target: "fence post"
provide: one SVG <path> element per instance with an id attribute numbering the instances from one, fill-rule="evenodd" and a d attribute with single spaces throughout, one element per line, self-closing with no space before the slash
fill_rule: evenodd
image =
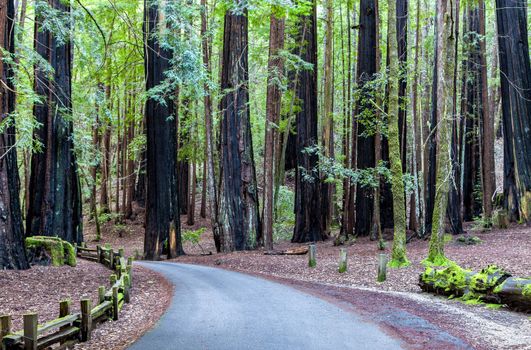
<path id="1" fill-rule="evenodd" d="M 118 296 L 118 287 L 113 287 L 112 290 L 112 295 L 113 313 L 113 319 L 114 321 L 118 320 L 119 307 Z"/>
<path id="2" fill-rule="evenodd" d="M 133 258 L 131 257 L 129 257 L 127 263 L 126 271 L 129 277 L 129 286 L 132 287 L 132 276 Z"/>
<path id="3" fill-rule="evenodd" d="M 59 302 L 59 317 L 61 318 L 70 315 L 70 304 L 71 304 L 70 300 L 64 300 Z M 60 330 L 62 330 L 69 327 L 68 325 L 60 328 Z M 63 342 L 60 343 L 63 344 Z"/>
<path id="4" fill-rule="evenodd" d="M 125 303 L 129 303 L 130 301 L 130 282 L 129 275 L 125 274 L 124 277 L 124 290 L 123 288 L 124 295 L 124 299 Z"/>
<path id="5" fill-rule="evenodd" d="M 339 273 L 343 273 L 347 271 L 347 251 L 345 248 L 341 248 L 340 253 L 340 258 L 338 271 Z"/>
<path id="6" fill-rule="evenodd" d="M 313 268 L 314 267 L 316 266 L 316 245 L 314 244 L 310 244 L 309 247 L 309 259 L 308 266 Z"/>
<path id="7" fill-rule="evenodd" d="M 101 263 L 103 263 L 103 257 L 102 250 L 100 245 L 98 245 L 96 246 L 97 252 L 98 262 Z"/>
<path id="8" fill-rule="evenodd" d="M 23 331 L 24 341 L 24 350 L 37 350 L 38 332 L 38 315 L 34 313 L 29 314 L 23 314 L 23 321 L 24 327 Z"/>
<path id="9" fill-rule="evenodd" d="M 110 283 L 111 287 L 114 286 L 115 282 L 116 284 L 117 278 L 116 274 L 112 274 L 110 277 Z"/>
<path id="10" fill-rule="evenodd" d="M 105 287 L 103 286 L 99 286 L 98 289 L 98 300 L 99 304 L 103 303 L 105 300 Z"/>
<path id="11" fill-rule="evenodd" d="M 3 337 L 11 333 L 11 325 L 12 319 L 11 321 L 11 316 L 7 315 L 3 315 L 1 316 L 0 317 L 0 344 L 1 342 Z"/>
<path id="12" fill-rule="evenodd" d="M 388 259 L 386 254 L 384 253 L 380 253 L 382 254 L 379 254 L 378 275 L 377 282 L 384 282 L 386 279 L 386 275 L 387 259 Z"/>
<path id="13" fill-rule="evenodd" d="M 125 252 L 124 248 L 119 248 L 119 254 L 117 254 L 121 257 L 125 257 Z"/>
<path id="14" fill-rule="evenodd" d="M 81 302 L 81 341 L 84 342 L 90 340 L 91 336 L 92 325 L 91 308 L 92 310 L 91 303 L 91 299 L 82 299 Z"/>
<path id="15" fill-rule="evenodd" d="M 113 270 L 114 270 L 115 263 L 114 262 L 114 250 L 111 248 L 109 252 L 110 262 L 110 269 Z"/>

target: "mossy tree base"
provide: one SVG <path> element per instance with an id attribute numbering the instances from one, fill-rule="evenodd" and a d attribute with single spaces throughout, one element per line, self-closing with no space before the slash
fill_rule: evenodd
<path id="1" fill-rule="evenodd" d="M 75 249 L 72 244 L 57 237 L 38 236 L 27 237 L 25 241 L 26 251 L 35 250 L 41 248 L 47 252 L 53 266 L 60 266 L 67 265 L 75 267 L 77 263 Z"/>

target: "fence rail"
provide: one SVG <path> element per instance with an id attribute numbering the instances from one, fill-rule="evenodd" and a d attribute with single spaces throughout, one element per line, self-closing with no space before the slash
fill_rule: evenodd
<path id="1" fill-rule="evenodd" d="M 38 325 L 38 315 L 34 313 L 23 314 L 23 330 L 15 332 L 11 330 L 12 318 L 8 315 L 0 316 L 0 337 L 2 344 L 2 350 L 12 350 L 19 349 L 32 350 L 45 349 L 57 344 L 63 347 L 79 342 L 84 342 L 90 340 L 93 327 L 98 323 L 111 319 L 118 320 L 120 311 L 124 304 L 130 302 L 130 291 L 132 287 L 132 258 L 125 259 L 123 248 L 116 251 L 109 246 L 104 247 L 90 248 L 80 246 L 76 248 L 78 257 L 98 262 L 116 272 L 110 276 L 110 287 L 107 291 L 103 285 L 98 288 L 98 303 L 94 308 L 90 299 L 80 299 L 81 312 L 72 314 L 70 310 L 70 301 L 61 301 L 59 307 L 59 317 L 42 325 Z"/>

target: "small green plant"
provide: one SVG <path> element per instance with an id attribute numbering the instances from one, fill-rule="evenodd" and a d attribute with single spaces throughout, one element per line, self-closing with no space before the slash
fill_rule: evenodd
<path id="1" fill-rule="evenodd" d="M 98 215 L 98 219 L 100 223 L 100 224 L 104 224 L 110 221 L 116 221 L 116 219 L 120 218 L 122 214 L 118 213 L 104 212 L 100 212 Z"/>
<path id="2" fill-rule="evenodd" d="M 184 230 L 182 233 L 182 238 L 183 242 L 188 242 L 195 246 L 195 245 L 199 246 L 199 247 L 204 254 L 205 252 L 203 248 L 200 244 L 202 234 L 207 230 L 203 227 L 196 230 Z"/>
<path id="3" fill-rule="evenodd" d="M 471 236 L 465 235 L 466 236 L 461 236 L 456 239 L 456 242 L 463 245 L 476 245 L 482 243 L 482 241 L 479 237 L 475 236 Z"/>
<path id="4" fill-rule="evenodd" d="M 471 230 L 475 231 L 479 231 L 483 232 L 492 228 L 493 223 L 491 218 L 486 218 L 482 216 L 479 216 L 474 218 Z"/>

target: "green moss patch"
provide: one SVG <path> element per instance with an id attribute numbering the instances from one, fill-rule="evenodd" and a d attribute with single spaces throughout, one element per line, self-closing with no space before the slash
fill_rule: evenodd
<path id="1" fill-rule="evenodd" d="M 74 267 L 77 263 L 75 249 L 69 242 L 64 241 L 57 237 L 39 236 L 26 237 L 25 244 L 27 250 L 42 248 L 46 250 L 51 260 L 51 264 L 54 266 L 62 266 L 66 264 Z"/>

